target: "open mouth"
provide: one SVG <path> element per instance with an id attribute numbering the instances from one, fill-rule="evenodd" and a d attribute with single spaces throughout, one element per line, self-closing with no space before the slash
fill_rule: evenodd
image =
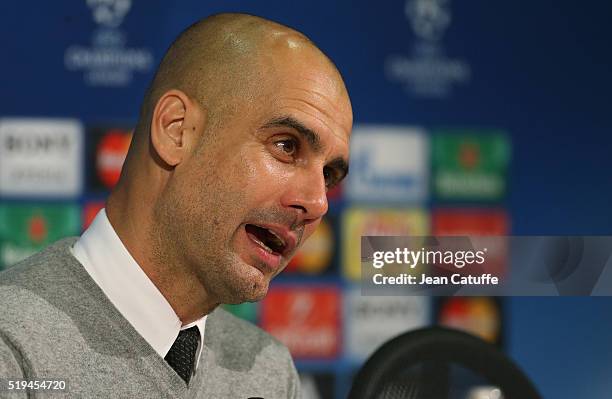
<path id="1" fill-rule="evenodd" d="M 249 237 L 263 248 L 263 249 L 272 254 L 278 255 L 282 255 L 287 247 L 287 245 L 284 240 L 271 230 L 256 225 L 250 224 L 246 224 L 245 227 L 246 232 Z"/>

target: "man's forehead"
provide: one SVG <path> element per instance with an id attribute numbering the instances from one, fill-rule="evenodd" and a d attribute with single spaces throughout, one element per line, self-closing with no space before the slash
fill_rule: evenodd
<path id="1" fill-rule="evenodd" d="M 339 77 L 335 77 L 323 72 L 318 74 L 311 71 L 304 74 L 297 73 L 287 78 L 279 79 L 273 95 L 277 100 L 276 107 L 287 109 L 289 113 L 293 111 L 303 114 L 303 118 L 311 123 L 323 125 L 318 130 L 326 129 L 342 141 L 347 141 L 352 127 L 352 111 L 349 99 L 343 84 Z"/>
<path id="2" fill-rule="evenodd" d="M 268 117 L 265 123 L 292 126 L 295 130 L 310 131 L 317 134 L 317 142 L 312 140 L 315 136 L 311 134 L 305 135 L 306 139 L 317 146 L 334 147 L 334 152 L 340 152 L 346 157 L 348 153 L 348 144 L 352 123 L 352 109 L 343 80 L 331 60 L 307 39 L 299 34 L 282 32 L 275 37 L 275 46 L 263 52 L 259 64 L 261 68 L 261 81 L 257 83 L 261 89 L 257 100 L 272 105 L 267 111 Z"/>
<path id="3" fill-rule="evenodd" d="M 267 76 L 274 76 L 274 82 L 286 84 L 290 82 L 301 81 L 307 83 L 314 83 L 320 92 L 330 96 L 347 96 L 343 80 L 337 68 L 327 56 L 311 42 L 299 39 L 294 40 L 284 40 L 283 45 L 273 49 L 267 49 L 262 52 L 260 66 L 264 68 Z"/>

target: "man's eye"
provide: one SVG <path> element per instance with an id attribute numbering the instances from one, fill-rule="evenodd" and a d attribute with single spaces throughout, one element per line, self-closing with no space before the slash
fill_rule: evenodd
<path id="1" fill-rule="evenodd" d="M 332 188 L 336 184 L 335 173 L 330 168 L 326 167 L 323 169 L 323 173 L 326 187 L 328 188 Z"/>
<path id="2" fill-rule="evenodd" d="M 281 150 L 284 154 L 294 156 L 297 151 L 297 144 L 295 140 L 289 139 L 284 139 L 286 140 L 282 140 L 275 143 L 276 147 Z"/>

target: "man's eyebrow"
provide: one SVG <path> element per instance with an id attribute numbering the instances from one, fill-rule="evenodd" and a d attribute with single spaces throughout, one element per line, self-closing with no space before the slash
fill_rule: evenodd
<path id="1" fill-rule="evenodd" d="M 276 118 L 266 123 L 262 128 L 281 127 L 288 127 L 293 129 L 299 133 L 310 145 L 315 152 L 317 152 L 321 150 L 320 136 L 317 133 L 303 125 L 301 122 L 290 116 L 281 116 L 283 117 Z"/>

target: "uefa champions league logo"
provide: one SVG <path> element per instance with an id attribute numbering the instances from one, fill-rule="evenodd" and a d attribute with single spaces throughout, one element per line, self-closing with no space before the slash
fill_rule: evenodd
<path id="1" fill-rule="evenodd" d="M 92 9 L 94 21 L 99 24 L 108 28 L 117 28 L 122 23 L 125 16 L 131 8 L 131 0 L 86 0 L 88 6 Z"/>
<path id="2" fill-rule="evenodd" d="M 429 41 L 437 41 L 442 37 L 451 21 L 450 0 L 407 0 L 405 7 L 405 13 L 412 26 L 414 33 L 422 39 Z"/>
<path id="3" fill-rule="evenodd" d="M 120 27 L 125 17 L 132 7 L 132 0 L 84 0 L 84 4 L 91 9 L 93 19 L 96 25 L 92 32 L 89 44 L 75 43 L 69 44 L 64 53 L 64 65 L 67 70 L 76 72 L 80 70 L 83 74 L 83 81 L 88 86 L 111 87 L 126 87 L 130 85 L 136 72 L 149 73 L 154 65 L 154 58 L 151 49 L 145 46 L 137 47 L 130 46 L 127 32 Z"/>
<path id="4" fill-rule="evenodd" d="M 451 23 L 460 22 L 453 19 L 451 4 L 451 0 L 407 0 L 404 4 L 404 12 L 414 36 L 409 38 L 412 45 L 411 54 L 390 54 L 385 60 L 385 73 L 390 80 L 402 83 L 405 87 L 407 92 L 416 97 L 445 99 L 450 98 L 455 86 L 468 84 L 471 79 L 471 67 L 468 61 L 455 55 L 451 56 L 443 39 Z"/>

